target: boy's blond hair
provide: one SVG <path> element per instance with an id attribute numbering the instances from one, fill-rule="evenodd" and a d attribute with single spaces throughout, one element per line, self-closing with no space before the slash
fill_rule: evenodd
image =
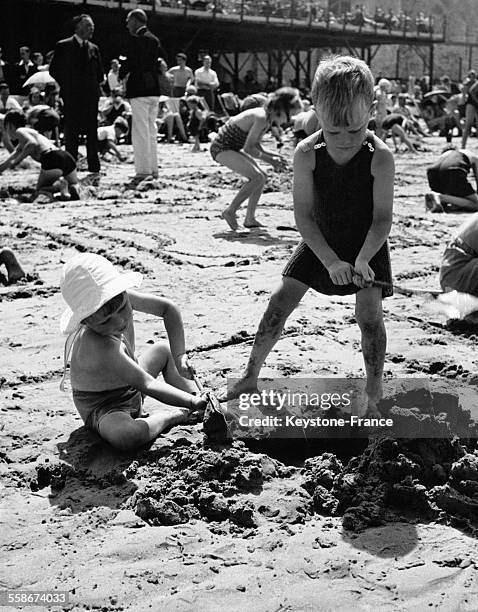
<path id="1" fill-rule="evenodd" d="M 356 101 L 361 98 L 366 105 L 372 105 L 374 97 L 374 79 L 369 67 L 364 61 L 351 56 L 345 56 L 333 55 L 321 60 L 314 76 L 311 92 L 311 96 L 314 107 L 319 110 L 335 125 L 349 125 L 351 119 L 350 114 Z"/>

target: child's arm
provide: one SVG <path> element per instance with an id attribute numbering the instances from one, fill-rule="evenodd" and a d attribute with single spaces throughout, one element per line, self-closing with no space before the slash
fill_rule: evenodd
<path id="1" fill-rule="evenodd" d="M 118 344 L 111 341 L 105 346 L 103 338 L 101 343 L 97 348 L 95 358 L 98 362 L 98 367 L 106 367 L 124 382 L 124 384 L 130 386 L 155 399 L 171 406 L 193 407 L 190 394 L 155 378 L 145 371 L 141 366 L 128 356 L 124 350 L 118 350 Z"/>
<path id="2" fill-rule="evenodd" d="M 113 141 L 108 139 L 107 142 L 108 150 L 113 152 L 120 161 L 124 161 L 124 157 L 121 153 L 116 145 Z"/>
<path id="3" fill-rule="evenodd" d="M 258 158 L 278 169 L 284 166 L 285 162 L 285 158 L 283 156 L 267 151 L 262 147 L 261 140 L 267 127 L 267 123 L 265 117 L 257 116 L 256 117 L 250 129 L 245 143 L 243 149 L 244 152 L 253 157 Z"/>
<path id="4" fill-rule="evenodd" d="M 358 284 L 362 278 L 364 282 L 361 286 L 365 286 L 374 279 L 374 272 L 369 266 L 369 262 L 385 242 L 389 235 L 392 222 L 393 192 L 395 171 L 393 154 L 379 139 L 375 138 L 375 152 L 372 160 L 371 171 L 374 178 L 373 195 L 373 217 L 371 225 L 361 249 L 356 259 L 354 268 L 356 273 L 360 278 L 353 281 Z"/>
<path id="5" fill-rule="evenodd" d="M 184 377 L 191 378 L 185 345 L 185 340 L 184 329 L 181 315 L 179 310 L 174 303 L 169 300 L 149 294 L 128 290 L 128 294 L 133 309 L 163 318 L 169 341 L 171 352 L 180 375 Z"/>
<path id="6" fill-rule="evenodd" d="M 297 146 L 294 156 L 294 169 L 293 190 L 294 212 L 297 227 L 302 237 L 306 243 L 326 268 L 333 283 L 339 285 L 347 284 L 352 282 L 354 269 L 352 265 L 339 259 L 336 253 L 329 246 L 318 226 L 314 213 L 314 204 L 318 198 L 313 179 L 313 173 L 315 166 L 315 152 L 313 148 L 314 137 L 310 137 Z"/>
<path id="7" fill-rule="evenodd" d="M 19 143 L 13 152 L 0 166 L 0 172 L 2 172 L 8 168 L 13 168 L 32 153 L 35 149 L 36 143 L 33 137 L 22 129 L 20 127 L 17 132 Z"/>

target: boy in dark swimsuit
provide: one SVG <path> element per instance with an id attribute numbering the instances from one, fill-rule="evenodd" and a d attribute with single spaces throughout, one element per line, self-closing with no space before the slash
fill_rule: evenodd
<path id="1" fill-rule="evenodd" d="M 356 294 L 356 318 L 362 334 L 362 348 L 367 378 L 366 388 L 369 414 L 377 414 L 382 392 L 382 378 L 386 344 L 386 335 L 382 313 L 382 298 L 390 296 L 392 291 L 371 286 L 374 279 L 391 283 L 391 272 L 387 241 L 392 221 L 394 170 L 393 154 L 384 143 L 366 129 L 373 109 L 374 85 L 373 77 L 367 65 L 357 58 L 336 56 L 322 61 L 316 72 L 312 89 L 312 99 L 322 129 L 304 140 L 297 146 L 294 158 L 294 209 L 297 226 L 303 239 L 284 269 L 281 282 L 273 294 L 258 329 L 250 357 L 243 376 L 228 393 L 227 398 L 237 397 L 242 393 L 256 392 L 259 372 L 267 356 L 279 338 L 285 322 L 310 287 L 327 295 Z"/>

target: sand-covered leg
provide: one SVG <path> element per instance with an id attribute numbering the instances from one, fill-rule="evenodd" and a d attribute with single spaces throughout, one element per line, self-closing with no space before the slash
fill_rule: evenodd
<path id="1" fill-rule="evenodd" d="M 220 396 L 220 401 L 225 401 L 239 397 L 243 393 L 253 393 L 257 391 L 257 383 L 260 371 L 267 357 L 279 338 L 285 323 L 289 316 L 296 307 L 308 289 L 306 285 L 290 277 L 283 277 L 270 299 L 269 303 L 258 327 L 249 359 L 243 375 L 226 393 Z"/>
<path id="2" fill-rule="evenodd" d="M 386 347 L 386 333 L 382 315 L 381 289 L 376 287 L 370 287 L 357 292 L 355 314 L 361 331 L 362 341 L 362 351 L 367 378 L 366 387 L 366 392 L 368 400 L 368 411 L 370 415 L 379 415 L 379 404 L 383 394 L 382 381 Z"/>

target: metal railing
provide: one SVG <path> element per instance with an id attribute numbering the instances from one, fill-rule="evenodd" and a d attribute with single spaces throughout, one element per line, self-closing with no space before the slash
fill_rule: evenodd
<path id="1" fill-rule="evenodd" d="M 327 10 L 313 6 L 311 2 L 304 0 L 142 0 L 82 0 L 81 6 L 100 6 L 130 10 L 138 7 L 154 13 L 173 14 L 195 17 L 200 17 L 220 21 L 255 22 L 264 22 L 269 24 L 286 25 L 323 29 L 335 31 L 354 32 L 361 34 L 381 34 L 428 39 L 445 39 L 446 21 L 442 21 L 441 27 L 437 27 L 436 21 L 431 15 L 420 22 L 407 15 L 397 24 L 386 24 L 374 22 L 371 18 L 358 23 L 354 14 L 348 13 L 338 16 Z M 58 2 L 66 2 L 79 5 L 79 0 L 54 0 Z M 439 28 L 441 34 L 436 34 Z"/>

